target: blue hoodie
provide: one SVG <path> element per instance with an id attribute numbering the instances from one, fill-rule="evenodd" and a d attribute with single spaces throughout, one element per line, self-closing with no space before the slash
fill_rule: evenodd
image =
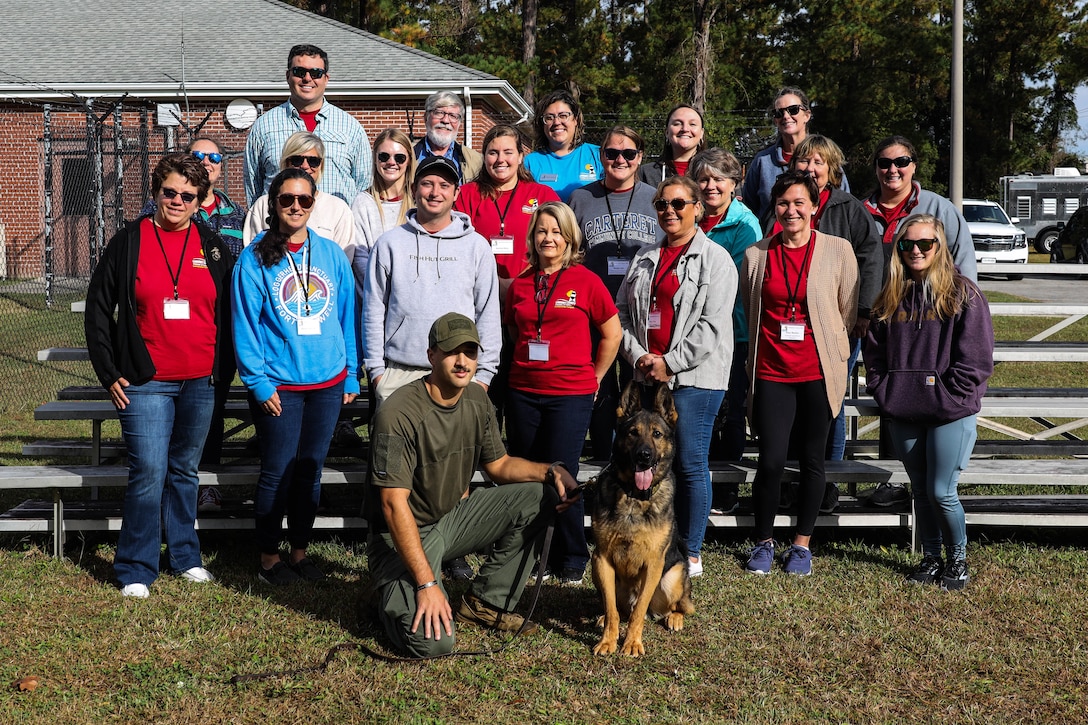
<path id="1" fill-rule="evenodd" d="M 305 314 L 298 278 L 286 256 L 272 267 L 263 267 L 255 252 L 256 244 L 265 234 L 260 235 L 242 252 L 234 269 L 232 285 L 233 335 L 240 378 L 260 403 L 270 399 L 279 385 L 314 385 L 333 380 L 347 369 L 344 392 L 358 394 L 360 375 L 355 316 L 355 280 L 349 263 L 338 244 L 310 230 L 308 243 L 298 253 L 289 253 L 299 274 L 306 275 L 306 251 L 309 246 L 309 292 L 310 316 L 320 319 L 320 335 L 298 335 L 298 319 Z"/>

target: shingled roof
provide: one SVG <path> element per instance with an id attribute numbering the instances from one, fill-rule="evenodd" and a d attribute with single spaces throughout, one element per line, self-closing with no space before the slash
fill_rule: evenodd
<path id="1" fill-rule="evenodd" d="M 95 0 L 86 3 L 69 0 L 4 0 L 0 49 L 10 64 L 0 70 L 0 96 L 47 99 L 75 93 L 81 96 L 113 96 L 126 93 L 147 98 L 177 98 L 183 89 L 192 97 L 231 97 L 244 94 L 283 94 L 287 52 L 296 43 L 313 43 L 330 54 L 329 96 L 413 96 L 442 89 L 493 97 L 493 105 L 522 113 L 531 110 L 507 81 L 274 0 L 184 0 L 170 3 L 159 0 Z"/>

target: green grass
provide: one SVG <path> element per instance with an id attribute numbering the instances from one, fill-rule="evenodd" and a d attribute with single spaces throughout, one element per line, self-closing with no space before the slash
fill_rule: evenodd
<path id="1" fill-rule="evenodd" d="M 823 529 L 816 534 L 815 575 L 805 580 L 744 575 L 745 532 L 719 532 L 704 551 L 706 574 L 695 582 L 696 613 L 679 634 L 648 626 L 645 658 L 593 657 L 600 607 L 594 589 L 546 587 L 537 615 L 541 630 L 493 656 L 448 659 L 424 664 L 387 664 L 353 651 L 338 654 L 326 672 L 230 686 L 234 674 L 289 670 L 321 662 L 330 647 L 348 641 L 384 650 L 385 636 L 358 608 L 368 569 L 359 541 L 317 542 L 311 552 L 331 577 L 324 586 L 272 592 L 255 581 L 256 552 L 247 533 L 201 535 L 206 564 L 220 580 L 213 585 L 192 585 L 166 575 L 153 586 L 149 601 L 123 600 L 110 582 L 115 535 L 71 537 L 65 562 L 45 556 L 46 536 L 0 538 L 0 723 L 202 722 L 578 723 L 1079 722 L 1088 708 L 1088 649 L 1083 645 L 1088 602 L 1083 593 L 1088 561 L 1080 533 L 971 529 L 972 582 L 961 595 L 904 585 L 901 574 L 914 561 L 902 532 L 849 533 Z M 32 409 L 65 385 L 88 384 L 89 366 L 41 366 L 32 359 L 36 348 L 80 343 L 77 314 L 41 311 L 0 295 L 0 377 L 5 423 L 0 439 L 0 465 L 27 464 L 18 452 L 28 439 L 88 436 L 89 424 L 33 421 Z M 1002 363 L 992 386 L 1084 386 L 1083 365 Z M 1035 318 L 998 318 L 998 339 L 1024 339 L 1052 324 Z M 460 634 L 460 650 L 496 646 L 503 641 L 467 626 Z M 42 678 L 37 691 L 18 693 L 9 684 L 31 674 Z M 1083 321 L 1062 332 L 1063 339 L 1088 340 Z M 5 333 L 8 316 L 19 316 L 20 336 Z M 27 492 L 9 492 L 0 503 L 25 499 Z"/>
<path id="2" fill-rule="evenodd" d="M 252 577 L 256 556 L 226 540 L 204 542 L 209 566 L 220 578 L 215 585 L 194 585 L 165 576 L 147 601 L 124 600 L 105 582 L 112 552 L 108 545 L 90 546 L 77 563 L 55 562 L 34 548 L 1 552 L 0 681 L 37 674 L 44 684 L 35 692 L 0 694 L 0 722 L 451 722 L 517 723 L 806 722 L 1081 722 L 1088 698 L 1082 675 L 1088 665 L 1082 625 L 1088 610 L 1081 583 L 1088 574 L 1088 554 L 1075 547 L 1007 542 L 970 546 L 973 580 L 964 594 L 903 584 L 901 574 L 912 558 L 899 547 L 854 541 L 828 542 L 817 550 L 814 576 L 799 581 L 777 573 L 765 579 L 741 572 L 744 543 L 723 541 L 705 551 L 706 575 L 695 582 L 696 612 L 677 635 L 650 625 L 645 640 L 648 654 L 640 659 L 592 656 L 600 607 L 593 589 L 546 587 L 536 618 L 543 628 L 494 656 L 457 658 L 422 664 L 388 664 L 351 651 L 338 654 L 326 672 L 230 686 L 230 676 L 320 664 L 329 647 L 355 641 L 384 652 L 385 635 L 358 611 L 366 560 L 355 543 L 324 543 L 312 552 L 333 576 L 325 586 L 271 592 Z M 460 631 L 460 649 L 495 646 L 502 642 L 470 626 Z"/>

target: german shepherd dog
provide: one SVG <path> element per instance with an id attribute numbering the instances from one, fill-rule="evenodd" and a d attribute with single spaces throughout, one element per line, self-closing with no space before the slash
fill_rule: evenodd
<path id="1" fill-rule="evenodd" d="M 624 390 L 617 413 L 617 429 L 610 465 L 598 476 L 596 501 L 592 514 L 592 528 L 596 543 L 592 559 L 592 577 L 603 603 L 603 634 L 593 653 L 604 656 L 616 652 L 621 614 L 629 619 L 621 654 L 638 657 L 646 652 L 641 638 L 647 611 L 664 618 L 664 624 L 670 631 L 682 630 L 684 615 L 694 613 L 686 554 L 676 531 L 674 508 L 675 481 L 672 470 L 675 445 L 674 431 L 678 416 L 668 387 L 657 386 L 652 410 L 643 409 L 639 384 L 632 383 Z"/>

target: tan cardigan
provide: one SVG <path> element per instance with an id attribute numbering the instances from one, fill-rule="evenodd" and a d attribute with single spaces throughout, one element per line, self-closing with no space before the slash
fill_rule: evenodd
<path id="1" fill-rule="evenodd" d="M 807 288 L 807 308 L 826 388 L 832 417 L 837 415 L 846 392 L 847 382 L 847 365 L 851 349 L 849 333 L 855 323 L 859 287 L 857 262 L 850 241 L 817 231 L 809 270 Z M 749 330 L 748 374 L 751 381 L 748 394 L 748 410 L 751 417 L 753 409 L 754 374 L 759 346 L 759 329 L 762 310 L 762 286 L 769 245 L 772 238 L 767 237 L 746 250 L 741 278 L 741 285 Z"/>

